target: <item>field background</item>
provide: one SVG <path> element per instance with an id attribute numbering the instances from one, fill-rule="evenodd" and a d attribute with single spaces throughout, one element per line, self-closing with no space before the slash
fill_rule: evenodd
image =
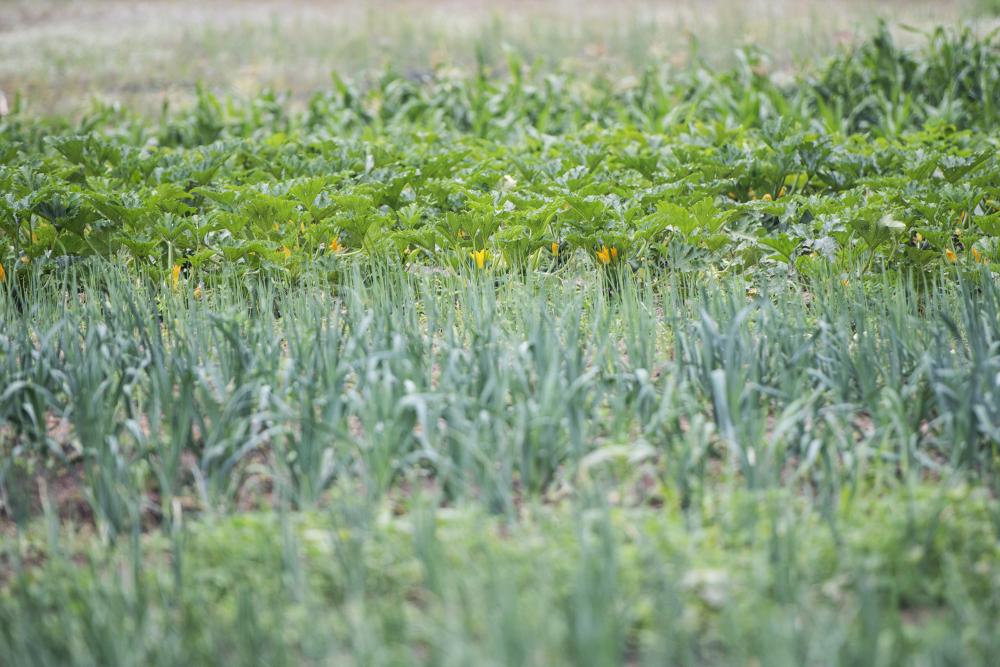
<path id="1" fill-rule="evenodd" d="M 0 522 L 0 666 L 97 665 L 643 665 L 994 665 L 1000 652 L 1000 250 L 1000 0 L 949 2 L 283 2 L 0 1 Z"/>
<path id="2" fill-rule="evenodd" d="M 436 66 L 502 62 L 507 47 L 527 57 L 575 68 L 630 73 L 663 60 L 680 67 L 694 57 L 724 65 L 739 46 L 754 44 L 765 47 L 773 72 L 790 72 L 869 33 L 879 17 L 889 21 L 903 44 L 921 39 L 902 26 L 919 29 L 968 21 L 984 32 L 996 26 L 989 0 L 907 1 L 832 0 L 828 2 L 708 0 L 577 2 L 398 0 L 355 2 L 224 0 L 205 2 L 182 0 L 123 1 L 5 0 L 0 13 L 0 87 L 11 106 L 17 93 L 33 113 L 72 114 L 86 110 L 95 99 L 121 103 L 146 112 L 159 112 L 164 102 L 186 104 L 199 81 L 219 93 L 250 96 L 265 88 L 292 93 L 293 102 L 329 85 L 331 71 L 356 80 L 388 66 L 408 76 L 421 76 Z"/>

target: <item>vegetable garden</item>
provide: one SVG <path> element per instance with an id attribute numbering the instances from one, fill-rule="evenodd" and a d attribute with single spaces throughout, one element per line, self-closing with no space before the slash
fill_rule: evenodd
<path id="1" fill-rule="evenodd" d="M 778 82 L 747 49 L 732 68 L 652 66 L 627 80 L 523 61 L 512 51 L 505 67 L 342 80 L 295 111 L 277 93 L 239 102 L 200 88 L 194 105 L 153 117 L 106 105 L 76 119 L 43 117 L 14 107 L 0 130 L 0 664 L 25 664 L 988 664 L 1000 650 L 1000 159 L 1000 40 L 968 31 L 936 30 L 917 50 L 900 48 L 885 25 L 864 43 Z"/>

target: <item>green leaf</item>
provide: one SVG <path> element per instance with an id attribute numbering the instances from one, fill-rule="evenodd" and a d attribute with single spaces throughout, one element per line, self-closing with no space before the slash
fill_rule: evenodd
<path id="1" fill-rule="evenodd" d="M 794 252 L 801 243 L 801 239 L 790 237 L 784 233 L 774 237 L 766 237 L 758 240 L 758 243 L 777 252 L 772 257 L 780 260 L 786 263 L 791 263 Z"/>

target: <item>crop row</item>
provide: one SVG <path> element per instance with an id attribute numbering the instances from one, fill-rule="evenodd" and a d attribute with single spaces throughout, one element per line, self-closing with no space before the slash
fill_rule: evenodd
<path id="1" fill-rule="evenodd" d="M 273 94 L 243 104 L 223 103 L 204 90 L 192 110 L 165 114 L 158 125 L 113 108 L 101 108 L 74 125 L 13 114 L 0 123 L 0 261 L 6 274 L 17 274 L 29 264 L 62 265 L 92 254 L 111 258 L 168 281 L 212 282 L 222 266 L 296 277 L 310 270 L 338 272 L 353 255 L 388 257 L 400 264 L 487 268 L 498 271 L 556 270 L 573 260 L 636 272 L 839 273 L 846 279 L 891 268 L 935 271 L 940 264 L 967 270 L 1000 262 L 1000 166 L 995 157 L 1000 61 L 996 39 L 937 32 L 919 54 L 898 50 L 884 31 L 854 52 L 788 84 L 777 85 L 752 55 L 734 72 L 652 70 L 630 83 L 532 69 L 513 58 L 507 76 L 460 77 L 443 70 L 421 81 L 389 74 L 360 88 L 338 80 L 334 91 L 317 95 L 303 113 L 293 113 Z"/>
<path id="2" fill-rule="evenodd" d="M 555 494 L 590 465 L 624 456 L 668 462 L 684 507 L 700 504 L 709 462 L 722 459 L 752 489 L 807 481 L 833 492 L 848 478 L 935 473 L 945 470 L 995 476 L 1000 427 L 999 295 L 995 282 L 920 290 L 888 283 L 867 292 L 829 278 L 807 296 L 790 287 L 747 300 L 743 285 L 718 283 L 689 295 L 677 288 L 655 293 L 626 280 L 610 298 L 600 285 L 552 280 L 500 283 L 376 270 L 373 278 L 355 270 L 333 296 L 320 285 L 290 290 L 255 282 L 198 298 L 164 287 L 138 286 L 104 268 L 113 277 L 60 283 L 36 273 L 34 292 L 47 292 L 18 317 L 14 301 L 6 300 L 0 342 L 0 375 L 7 379 L 0 401 L 0 447 L 16 455 L 1 460 L 0 483 L 31 479 L 23 467 L 41 461 L 82 467 L 93 514 L 113 534 L 149 513 L 169 515 L 174 497 L 191 495 L 203 509 L 231 509 L 245 495 L 254 467 L 298 505 L 313 506 L 333 481 L 354 480 L 376 498 L 414 475 L 434 479 L 450 498 L 475 498 L 497 511 L 513 512 L 519 497 Z M 30 497 L 34 490 L 8 490 L 8 501 Z M 80 302 L 64 298 L 85 286 Z"/>

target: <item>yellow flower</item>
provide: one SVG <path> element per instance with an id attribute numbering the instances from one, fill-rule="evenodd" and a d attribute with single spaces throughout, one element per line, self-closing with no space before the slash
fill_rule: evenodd
<path id="1" fill-rule="evenodd" d="M 4 267 L 2 263 L 0 263 L 0 282 L 1 282 L 5 281 L 6 277 L 6 272 Z"/>
<path id="2" fill-rule="evenodd" d="M 596 252 L 596 256 L 600 263 L 606 265 L 611 262 L 611 252 L 607 246 L 603 246 Z"/>
<path id="3" fill-rule="evenodd" d="M 487 250 L 485 249 L 475 251 L 471 252 L 470 254 L 474 261 L 477 268 L 480 269 L 484 269 L 487 257 Z"/>
<path id="4" fill-rule="evenodd" d="M 559 243 L 557 242 L 552 242 L 550 247 L 552 255 L 557 256 L 559 253 Z"/>
<path id="5" fill-rule="evenodd" d="M 778 199 L 779 198 L 784 197 L 786 194 L 786 189 L 783 185 L 777 194 Z"/>
<path id="6" fill-rule="evenodd" d="M 917 232 L 915 235 L 914 240 L 916 244 L 920 244 L 924 242 L 924 238 L 921 233 Z"/>
<path id="7" fill-rule="evenodd" d="M 772 197 L 770 193 L 765 193 L 762 197 L 763 202 L 764 201 L 772 201 Z"/>
<path id="8" fill-rule="evenodd" d="M 291 252 L 291 251 L 286 244 L 280 251 L 281 253 L 285 258 L 285 259 L 289 259 L 292 253 Z"/>
<path id="9" fill-rule="evenodd" d="M 203 291 L 201 285 L 199 285 L 194 289 L 193 294 L 194 298 L 197 300 L 201 300 L 203 295 Z"/>
<path id="10" fill-rule="evenodd" d="M 610 249 L 611 259 L 613 260 L 617 260 L 618 256 L 618 252 L 616 247 L 611 247 Z"/>
<path id="11" fill-rule="evenodd" d="M 181 271 L 181 267 L 179 264 L 175 264 L 172 268 L 171 273 L 171 282 L 173 287 L 177 288 L 179 285 Z"/>
<path id="12" fill-rule="evenodd" d="M 984 264 L 989 263 L 987 259 L 975 246 L 971 250 L 972 255 L 975 262 Z"/>
<path id="13" fill-rule="evenodd" d="M 842 286 L 845 287 L 849 286 L 849 281 L 847 278 L 843 278 L 841 281 Z"/>
<path id="14" fill-rule="evenodd" d="M 343 249 L 337 238 L 333 238 L 328 245 L 328 249 L 332 252 L 336 253 Z"/>
<path id="15" fill-rule="evenodd" d="M 949 262 L 957 262 L 957 256 L 954 251 L 950 249 L 945 249 L 945 256 Z"/>

